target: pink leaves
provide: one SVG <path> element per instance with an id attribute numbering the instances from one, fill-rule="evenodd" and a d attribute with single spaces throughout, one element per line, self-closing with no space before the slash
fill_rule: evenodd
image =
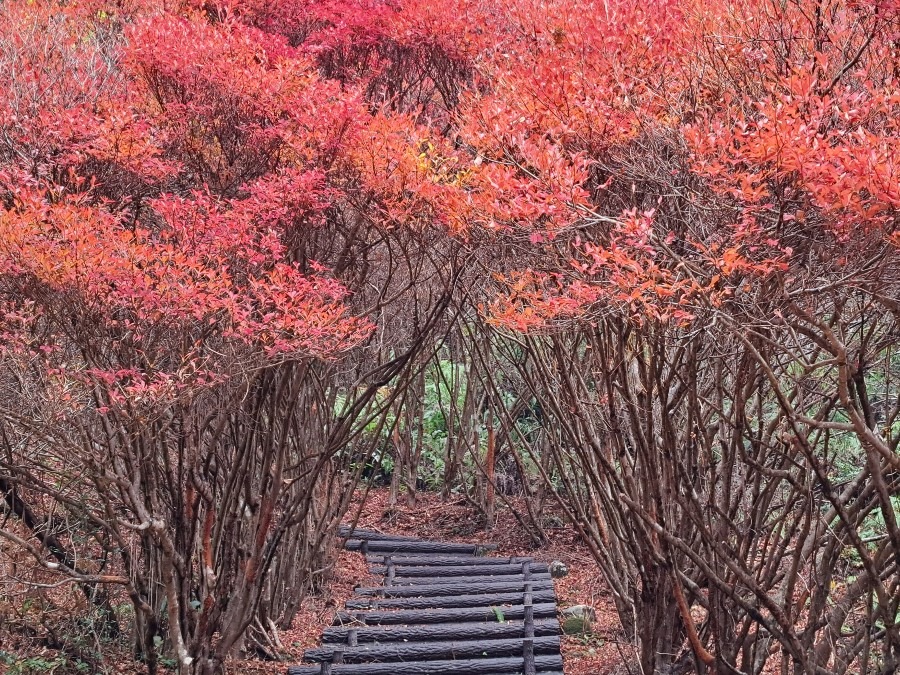
<path id="1" fill-rule="evenodd" d="M 305 237 L 325 224 L 326 214 L 344 194 L 336 185 L 349 183 L 338 173 L 353 165 L 346 153 L 364 117 L 357 95 L 319 77 L 312 62 L 282 39 L 228 18 L 218 23 L 187 10 L 183 15 L 138 9 L 128 23 L 125 43 L 100 44 L 91 13 L 67 12 L 38 0 L 27 10 L 0 8 L 0 70 L 18 88 L 0 102 L 0 296 L 1 355 L 45 373 L 58 415 L 78 415 L 88 407 L 101 413 L 139 415 L 187 399 L 231 377 L 287 359 L 336 358 L 367 338 L 372 325 L 350 312 L 346 289 L 315 262 L 305 273 L 295 261 Z M 122 50 L 117 54 L 101 54 L 101 48 Z"/>
<path id="2" fill-rule="evenodd" d="M 223 202 L 199 193 L 190 200 L 171 198 L 156 201 L 155 205 L 170 227 L 155 245 L 161 248 L 148 257 L 143 269 L 155 282 L 152 293 L 141 298 L 141 313 L 161 312 L 177 320 L 183 315 L 214 325 L 226 335 L 261 349 L 269 356 L 280 354 L 331 356 L 352 346 L 366 335 L 367 324 L 353 319 L 341 302 L 346 292 L 338 282 L 322 277 L 307 277 L 286 261 L 288 252 L 281 242 L 280 220 L 270 218 L 277 209 L 264 208 L 266 190 L 256 192 L 250 205 L 238 200 Z M 253 215 L 258 212 L 267 216 L 254 220 Z M 320 184 L 319 178 L 312 176 L 312 184 Z"/>
<path id="3" fill-rule="evenodd" d="M 249 193 L 248 198 L 232 201 L 232 209 L 237 217 L 262 228 L 270 228 L 281 235 L 293 233 L 300 228 L 321 226 L 324 210 L 340 195 L 336 189 L 327 185 L 325 173 L 320 170 L 303 171 L 294 167 L 264 176 L 245 187 Z M 270 241 L 269 246 L 276 246 L 275 241 Z"/>
<path id="4" fill-rule="evenodd" d="M 237 307 L 233 316 L 233 330 L 235 334 L 248 337 L 271 357 L 278 356 L 294 357 L 312 354 L 324 358 L 332 358 L 366 338 L 373 326 L 368 322 L 351 316 L 346 306 L 340 304 L 347 291 L 339 284 L 326 278 L 312 278 L 302 275 L 291 265 L 279 264 L 271 269 L 264 280 L 253 281 L 244 302 Z"/>
<path id="5" fill-rule="evenodd" d="M 312 168 L 321 162 L 333 162 L 351 133 L 360 110 L 354 95 L 341 92 L 336 84 L 320 79 L 311 60 L 289 46 L 283 37 L 265 33 L 229 17 L 215 24 L 201 17 L 165 14 L 139 21 L 128 30 L 125 64 L 131 81 L 132 104 L 151 124 L 169 156 L 197 172 L 211 190 L 232 196 L 241 186 L 283 166 Z"/>

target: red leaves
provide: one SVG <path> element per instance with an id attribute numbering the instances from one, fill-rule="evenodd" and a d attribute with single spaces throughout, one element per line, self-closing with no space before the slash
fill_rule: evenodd
<path id="1" fill-rule="evenodd" d="M 131 81 L 132 104 L 151 122 L 167 154 L 197 173 L 204 183 L 217 193 L 234 195 L 241 186 L 285 165 L 309 168 L 331 164 L 360 112 L 355 96 L 342 93 L 335 84 L 320 79 L 311 61 L 289 46 L 283 38 L 268 34 L 229 18 L 213 25 L 201 17 L 163 15 L 136 22 L 129 30 L 125 64 Z"/>
<path id="2" fill-rule="evenodd" d="M 365 339 L 372 326 L 350 314 L 345 289 L 320 265 L 305 274 L 294 261 L 294 249 L 342 195 L 329 177 L 357 125 L 358 97 L 320 79 L 309 61 L 281 40 L 229 18 L 215 25 L 199 14 L 134 16 L 121 47 L 125 69 L 106 78 L 96 76 L 102 59 L 91 21 L 76 13 L 58 16 L 38 4 L 33 15 L 5 7 L 1 11 L 13 20 L 0 30 L 32 31 L 32 41 L 12 42 L 19 51 L 0 64 L 5 69 L 17 58 L 19 96 L 4 100 L 0 125 L 11 150 L 0 157 L 0 301 L 13 303 L 1 322 L 11 344 L 30 345 L 31 324 L 15 320 L 16 308 L 28 306 L 42 317 L 43 345 L 57 362 L 49 362 L 66 389 L 74 383 L 103 393 L 104 407 L 161 404 L 218 382 L 223 375 L 289 358 L 333 358 Z M 74 350 L 88 360 L 59 364 L 57 351 Z M 43 38 L 53 47 L 47 54 L 35 50 Z M 39 111 L 36 125 L 29 120 L 30 111 Z M 73 29 L 71 41 L 59 26 Z"/>
<path id="3" fill-rule="evenodd" d="M 579 13 L 571 0 L 537 6 L 524 0 L 513 3 L 500 46 L 482 63 L 489 92 L 466 99 L 460 122 L 464 137 L 484 163 L 473 169 L 470 198 L 482 214 L 473 221 L 494 231 L 529 230 L 536 272 L 525 272 L 532 289 L 518 288 L 496 307 L 498 319 L 512 327 L 538 326 L 562 316 L 587 318 L 599 310 L 622 310 L 639 320 L 687 318 L 692 303 L 719 306 L 770 277 L 789 273 L 813 240 L 863 248 L 884 237 L 894 242 L 900 190 L 896 28 L 888 8 L 858 5 L 833 11 L 824 21 L 828 39 L 823 41 L 808 17 L 815 14 L 815 3 L 794 3 L 774 13 L 753 5 L 678 2 L 662 5 L 606 4 L 603 12 Z M 680 226 L 677 237 L 649 213 L 605 211 L 604 194 L 629 204 L 628 183 L 620 180 L 611 157 L 627 157 L 627 169 L 661 193 L 658 202 L 663 212 L 679 209 L 711 188 L 718 197 L 702 205 L 701 221 Z M 661 137 L 668 155 L 679 155 L 686 178 L 661 181 L 654 165 L 672 160 L 653 154 Z M 575 247 L 574 263 L 547 240 L 574 227 L 591 243 Z M 587 195 L 593 159 L 609 167 L 609 182 Z M 548 283 L 547 269 L 555 269 L 569 281 Z"/>
<path id="4" fill-rule="evenodd" d="M 736 290 L 790 269 L 801 243 L 822 233 L 844 242 L 875 233 L 896 242 L 900 100 L 891 66 L 889 7 L 855 5 L 827 17 L 832 39 L 818 43 L 799 3 L 774 14 L 748 7 L 683 0 L 645 4 L 619 0 L 596 7 L 573 0 L 494 2 L 340 0 L 276 3 L 233 0 L 211 17 L 206 10 L 152 11 L 134 7 L 111 60 L 94 36 L 113 27 L 96 12 L 55 14 L 38 2 L 34 15 L 3 7 L 16 34 L 4 43 L 3 63 L 22 62 L 18 95 L 0 104 L 8 150 L 0 175 L 11 200 L 0 218 L 4 236 L 0 275 L 34 280 L 58 293 L 75 293 L 85 309 L 140 342 L 158 325 L 243 345 L 265 360 L 300 354 L 328 355 L 359 343 L 368 325 L 347 313 L 343 289 L 320 268 L 292 264 L 309 232 L 350 214 L 372 228 L 439 227 L 470 242 L 529 251 L 528 269 L 505 275 L 496 320 L 521 329 L 613 309 L 643 319 L 686 321 L 696 304 L 730 302 Z M 50 50 L 17 36 L 30 31 L 48 36 Z M 704 217 L 678 216 L 685 204 Z"/>

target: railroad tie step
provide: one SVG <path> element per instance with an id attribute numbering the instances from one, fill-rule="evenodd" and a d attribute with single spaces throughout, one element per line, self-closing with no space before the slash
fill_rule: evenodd
<path id="1" fill-rule="evenodd" d="M 322 664 L 314 666 L 293 666 L 288 668 L 287 675 L 525 675 L 525 670 L 523 657 L 513 657 L 454 660 L 441 660 L 348 664 Z M 544 675 L 561 672 L 563 665 L 561 654 L 538 655 L 534 657 L 535 672 Z"/>
<path id="2" fill-rule="evenodd" d="M 354 592 L 359 597 L 381 597 L 386 598 L 435 596 L 455 594 L 475 594 L 484 595 L 494 593 L 501 593 L 524 592 L 526 584 L 530 584 L 536 590 L 553 590 L 553 584 L 552 579 L 535 580 L 515 579 L 508 580 L 503 577 L 497 577 L 497 581 L 466 581 L 454 583 L 403 585 L 396 584 L 376 587 L 357 587 Z"/>
<path id="3" fill-rule="evenodd" d="M 364 553 L 372 573 L 382 575 L 382 585 L 355 588 L 355 597 L 345 603 L 345 610 L 336 615 L 332 627 L 324 629 L 321 647 L 306 650 L 303 659 L 308 665 L 289 667 L 287 675 L 563 675 L 555 593 L 547 565 L 526 557 L 484 557 L 494 545 L 448 543 L 387 534 L 372 530 L 342 526 L 339 532 L 346 549 Z"/>
<path id="4" fill-rule="evenodd" d="M 384 625 L 334 626 L 325 629 L 322 638 L 323 644 L 338 643 L 350 644 L 353 639 L 356 644 L 425 641 L 439 642 L 457 640 L 524 638 L 526 630 L 524 621 L 504 617 L 504 621 L 498 622 L 495 616 L 493 621 L 482 621 L 405 625 L 388 624 Z M 555 616 L 546 618 L 535 618 L 532 627 L 536 637 L 560 634 L 559 624 Z"/>

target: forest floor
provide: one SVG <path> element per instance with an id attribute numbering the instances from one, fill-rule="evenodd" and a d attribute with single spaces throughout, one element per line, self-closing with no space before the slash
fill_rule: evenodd
<path id="1" fill-rule="evenodd" d="M 530 556 L 541 562 L 563 561 L 567 566 L 570 574 L 554 582 L 560 609 L 574 605 L 590 605 L 596 610 L 597 618 L 590 635 L 563 637 L 564 675 L 615 675 L 626 671 L 623 666 L 629 654 L 609 591 L 593 558 L 570 526 L 544 527 L 550 544 L 534 549 L 527 534 L 510 509 L 499 503 L 494 527 L 486 530 L 477 510 L 463 498 L 453 497 L 445 501 L 438 493 L 418 493 L 415 506 L 408 506 L 403 495 L 395 506 L 390 506 L 387 488 L 371 489 L 363 502 L 361 495 L 356 504 L 359 513 L 358 526 L 392 534 L 416 536 L 425 539 L 496 544 L 498 556 Z M 370 578 L 362 554 L 343 551 L 339 557 L 333 579 L 320 595 L 307 598 L 291 629 L 282 633 L 281 642 L 299 658 L 304 649 L 316 646 L 323 629 L 329 625 L 357 585 L 377 585 L 377 579 Z M 233 671 L 258 675 L 282 675 L 285 664 L 245 662 Z M 545 521 L 563 523 L 556 516 L 545 514 Z M 512 506 L 520 506 L 517 499 L 510 499 Z"/>
<path id="2" fill-rule="evenodd" d="M 498 500 L 496 523 L 486 530 L 479 510 L 458 495 L 445 500 L 438 493 L 420 492 L 414 506 L 408 506 L 403 495 L 396 506 L 390 506 L 387 488 L 378 488 L 357 496 L 355 507 L 348 520 L 358 515 L 358 526 L 394 534 L 414 536 L 425 539 L 496 544 L 498 556 L 530 556 L 541 562 L 563 561 L 569 569 L 568 575 L 555 581 L 559 608 L 586 604 L 596 609 L 597 617 L 591 635 L 563 636 L 565 675 L 616 675 L 627 672 L 623 665 L 630 658 L 610 594 L 588 549 L 550 506 L 545 507 L 541 515 L 549 544 L 535 549 L 526 532 L 511 510 Z M 369 574 L 362 554 L 341 550 L 332 577 L 320 592 L 306 598 L 290 629 L 282 632 L 279 637 L 286 653 L 286 661 L 234 660 L 228 664 L 228 673 L 245 675 L 283 675 L 289 663 L 299 663 L 304 650 L 318 645 L 323 629 L 331 624 L 335 614 L 352 595 L 354 587 L 378 585 L 380 581 Z M 61 661 L 59 652 L 8 630 L 24 610 L 13 606 L 31 603 L 13 592 L 15 563 L 0 547 L 0 570 L 7 578 L 7 594 L 0 593 L 0 673 L 53 673 Z M 84 601 L 72 584 L 49 592 L 43 604 L 26 611 L 32 623 L 53 626 L 67 626 L 66 615 L 75 616 L 72 607 Z M 104 644 L 102 669 L 90 671 L 136 675 L 146 671 L 131 658 L 129 646 L 120 640 Z M 525 513 L 521 500 L 510 497 L 509 504 Z M 4 660 L 13 656 L 20 665 L 10 670 Z"/>

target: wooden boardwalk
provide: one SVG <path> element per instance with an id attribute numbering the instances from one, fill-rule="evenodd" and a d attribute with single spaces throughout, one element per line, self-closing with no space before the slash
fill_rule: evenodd
<path id="1" fill-rule="evenodd" d="M 355 589 L 355 596 L 336 617 L 333 626 L 324 630 L 321 647 L 305 651 L 303 661 L 314 665 L 289 667 L 287 675 L 562 675 L 563 668 L 553 583 L 547 565 L 526 557 L 502 558 L 483 556 L 494 547 L 429 541 L 388 535 L 372 531 L 343 529 L 347 549 L 364 552 L 372 572 L 383 577 L 382 586 Z"/>

